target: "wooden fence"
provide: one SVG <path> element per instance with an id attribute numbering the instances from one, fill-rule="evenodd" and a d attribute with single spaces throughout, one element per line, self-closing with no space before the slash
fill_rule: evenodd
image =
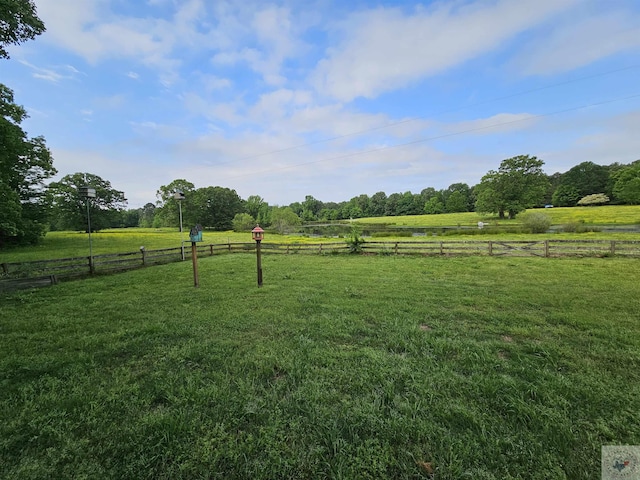
<path id="1" fill-rule="evenodd" d="M 521 257 L 530 256 L 546 257 L 577 256 L 589 256 L 598 257 L 611 256 L 640 258 L 640 241 L 599 240 L 481 241 L 465 241 L 448 240 L 444 241 L 408 241 L 384 242 L 368 241 L 361 245 L 363 254 L 442 256 L 476 255 Z M 91 258 L 87 256 L 26 262 L 0 263 L 0 292 L 55 284 L 59 280 L 98 274 L 102 274 L 191 259 L 191 246 L 154 250 L 141 250 L 137 252 L 96 255 Z M 266 254 L 338 254 L 349 252 L 347 244 L 342 242 L 294 244 L 262 243 L 262 251 Z M 197 253 L 199 257 L 230 253 L 255 252 L 255 243 L 197 244 Z"/>

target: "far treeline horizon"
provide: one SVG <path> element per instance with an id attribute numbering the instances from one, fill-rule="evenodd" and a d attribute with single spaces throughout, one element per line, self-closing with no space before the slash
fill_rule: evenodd
<path id="1" fill-rule="evenodd" d="M 614 163 L 605 167 L 591 162 L 583 162 L 563 173 L 545 174 L 542 169 L 544 162 L 534 156 L 522 155 L 502 161 L 498 169 L 487 172 L 478 184 L 471 187 L 464 183 L 454 183 L 445 189 L 425 188 L 420 192 L 362 194 L 341 202 L 324 202 L 308 194 L 303 201 L 283 206 L 272 206 L 256 194 L 244 199 L 239 197 L 235 190 L 219 186 L 196 188 L 189 180 L 177 179 L 157 190 L 157 201 L 136 209 L 126 209 L 125 193 L 113 188 L 109 181 L 89 173 L 75 173 L 49 185 L 46 197 L 50 204 L 49 230 L 86 230 L 86 201 L 80 196 L 79 187 L 89 185 L 96 189 L 96 198 L 91 200 L 92 230 L 125 227 L 178 227 L 181 208 L 185 225 L 198 223 L 215 230 L 246 230 L 258 223 L 263 226 L 280 225 L 297 225 L 302 222 L 323 221 L 370 217 L 451 213 L 476 211 L 485 214 L 494 214 L 502 218 L 513 218 L 525 209 L 549 205 L 566 206 L 606 204 L 640 204 L 640 160 L 627 164 Z M 184 195 L 181 200 L 176 199 L 176 191 Z"/>

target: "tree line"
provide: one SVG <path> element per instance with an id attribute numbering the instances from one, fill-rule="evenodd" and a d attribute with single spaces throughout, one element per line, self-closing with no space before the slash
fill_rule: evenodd
<path id="1" fill-rule="evenodd" d="M 445 189 L 425 188 L 419 193 L 407 192 L 387 194 L 381 191 L 372 195 L 362 194 L 341 202 L 324 202 L 308 194 L 302 202 L 294 202 L 286 206 L 270 205 L 260 196 L 253 195 L 244 200 L 232 189 L 216 186 L 195 189 L 194 184 L 184 179 L 178 179 L 157 189 L 157 203 L 148 202 L 143 208 L 122 211 L 111 219 L 111 227 L 179 227 L 179 211 L 182 211 L 184 225 L 201 224 L 210 229 L 247 231 L 257 224 L 285 233 L 306 222 L 323 222 L 370 217 L 451 213 L 476 211 L 496 215 L 501 218 L 513 218 L 525 209 L 552 205 L 560 206 L 592 205 L 609 203 L 620 204 L 640 204 L 640 160 L 627 165 L 615 163 L 606 167 L 585 161 L 564 173 L 545 174 L 542 169 L 545 162 L 533 156 L 523 155 L 501 161 L 498 170 L 490 170 L 477 185 L 471 186 L 464 183 L 454 183 Z M 77 225 L 86 225 L 78 207 Z M 175 195 L 178 191 L 185 197 L 179 201 Z M 60 222 L 60 228 L 67 228 L 68 223 Z M 111 198 L 120 198 L 114 193 Z"/>
<path id="2" fill-rule="evenodd" d="M 196 187 L 186 179 L 177 179 L 157 190 L 157 200 L 137 209 L 128 209 L 124 192 L 115 189 L 110 182 L 92 173 L 82 172 L 66 175 L 59 181 L 46 184 L 47 180 L 56 174 L 52 156 L 42 136 L 29 137 L 20 125 L 27 117 L 26 109 L 14 101 L 13 90 L 0 83 L 0 245 L 37 243 L 48 230 L 87 230 L 89 215 L 93 230 L 117 227 L 178 227 L 180 211 L 183 217 L 183 225 L 201 224 L 205 227 L 220 230 L 249 230 L 257 223 L 284 233 L 303 222 L 321 222 L 368 217 L 450 213 L 474 211 L 512 218 L 525 209 L 549 204 L 567 206 L 611 203 L 622 204 L 640 204 L 640 160 L 627 165 L 618 163 L 604 166 L 585 161 L 564 173 L 545 174 L 542 169 L 544 162 L 534 156 L 522 155 L 503 160 L 498 169 L 489 171 L 476 186 L 456 182 L 445 189 L 425 188 L 420 192 L 362 194 L 341 202 L 324 202 L 308 194 L 303 201 L 284 206 L 270 206 L 261 196 L 253 195 L 241 200 L 235 190 L 219 186 Z M 6 0 L 0 9 L 0 59 L 10 58 L 5 46 L 19 44 L 44 32 L 46 27 L 37 16 L 33 0 Z M 88 200 L 79 194 L 82 186 L 88 186 L 96 190 L 96 197 Z"/>

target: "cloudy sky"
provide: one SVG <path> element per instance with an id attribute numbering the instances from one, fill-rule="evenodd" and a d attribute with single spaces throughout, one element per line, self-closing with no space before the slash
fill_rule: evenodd
<path id="1" fill-rule="evenodd" d="M 544 160 L 546 173 L 565 171 L 582 161 L 627 163 L 640 158 L 640 2 L 636 0 L 464 0 L 431 1 L 299 0 L 277 2 L 242 0 L 34 0 L 48 32 L 10 51 L 12 59 L 0 62 L 0 80 L 15 91 L 16 101 L 26 107 L 31 117 L 23 125 L 30 136 L 44 135 L 53 153 L 59 176 L 81 171 L 97 174 L 125 193 L 131 209 L 155 201 L 157 188 L 181 177 L 200 187 L 217 185 L 235 189 L 242 198 L 258 194 L 271 204 L 285 205 L 311 195 L 323 201 L 342 201 L 363 193 L 419 191 L 426 187 L 445 188 L 456 181 L 475 185 L 488 170 L 497 169 L 502 159 L 528 153 Z"/>

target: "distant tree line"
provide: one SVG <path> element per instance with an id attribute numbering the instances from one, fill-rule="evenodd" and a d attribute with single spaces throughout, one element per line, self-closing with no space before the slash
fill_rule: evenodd
<path id="1" fill-rule="evenodd" d="M 198 187 L 184 179 L 177 179 L 157 189 L 156 200 L 136 209 L 126 209 L 127 202 L 124 193 L 113 188 L 110 182 L 90 173 L 74 173 L 43 187 L 39 176 L 36 188 L 28 189 L 28 183 L 21 188 L 35 196 L 30 209 L 40 208 L 40 228 L 22 243 L 34 242 L 48 230 L 87 230 L 87 207 L 93 231 L 109 228 L 136 227 L 179 227 L 181 211 L 183 227 L 187 229 L 196 224 L 215 230 L 249 231 L 257 224 L 286 234 L 305 222 L 328 222 L 369 217 L 452 213 L 476 211 L 496 215 L 501 218 L 513 218 L 525 209 L 547 205 L 564 206 L 614 204 L 640 204 L 640 160 L 627 165 L 616 163 L 605 167 L 586 161 L 563 173 L 547 175 L 542 170 L 544 162 L 532 156 L 522 155 L 502 161 L 498 169 L 489 171 L 478 184 L 471 187 L 464 183 L 454 183 L 445 189 L 425 188 L 419 193 L 407 192 L 387 194 L 381 191 L 372 195 L 362 194 L 342 202 L 323 202 L 308 194 L 302 202 L 295 202 L 285 206 L 270 205 L 261 197 L 255 194 L 243 200 L 235 190 L 219 186 Z M 80 186 L 90 186 L 96 190 L 96 197 L 88 200 L 80 195 Z M 5 240 L 12 237 L 4 231 Z"/>
<path id="2" fill-rule="evenodd" d="M 442 191 L 428 186 L 417 193 L 409 191 L 387 194 L 381 191 L 372 195 L 362 194 L 341 202 L 324 202 L 308 194 L 303 201 L 284 206 L 271 206 L 257 194 L 242 200 L 234 190 L 219 186 L 197 188 L 188 180 L 178 179 L 158 189 L 156 201 L 137 209 L 128 209 L 124 192 L 115 189 L 110 182 L 94 174 L 80 172 L 64 176 L 61 180 L 47 185 L 46 181 L 57 173 L 43 136 L 29 137 L 20 124 L 27 118 L 26 110 L 14 101 L 13 90 L 0 83 L 0 246 L 37 243 L 48 230 L 87 230 L 90 216 L 92 230 L 119 227 L 178 227 L 180 210 L 184 227 L 198 224 L 216 230 L 249 230 L 257 223 L 284 233 L 290 231 L 302 222 L 324 222 L 367 217 L 452 213 L 474 211 L 512 218 L 525 209 L 550 204 L 561 206 L 616 204 L 640 204 L 640 160 L 627 165 L 618 163 L 604 166 L 585 161 L 564 173 L 545 175 L 542 160 L 527 154 L 503 160 L 498 169 L 489 171 L 476 186 L 456 182 Z M 45 32 L 45 26 L 37 16 L 34 0 L 12 0 L 0 3 L 0 59 L 10 58 L 6 46 L 19 44 Z M 79 192 L 85 185 L 95 190 L 95 198 L 85 199 Z"/>
<path id="3" fill-rule="evenodd" d="M 283 206 L 271 206 L 260 196 L 254 195 L 242 200 L 234 190 L 218 186 L 196 189 L 190 181 L 179 179 L 157 189 L 157 203 L 148 203 L 142 208 L 122 211 L 116 226 L 175 227 L 179 225 L 179 201 L 182 209 L 184 226 L 199 223 L 208 228 L 220 230 L 234 229 L 240 231 L 250 230 L 257 224 L 285 233 L 306 222 L 323 222 L 370 217 L 450 213 L 477 211 L 509 219 L 528 208 L 542 207 L 546 205 L 567 206 L 605 204 L 640 204 L 640 160 L 627 165 L 616 163 L 605 167 L 586 161 L 563 173 L 547 175 L 542 170 L 544 162 L 531 155 L 522 155 L 502 161 L 498 170 L 492 170 L 482 177 L 480 183 L 471 187 L 465 183 L 454 183 L 445 189 L 425 188 L 419 193 L 406 192 L 387 194 L 381 191 L 372 195 L 362 194 L 341 202 L 324 202 L 308 194 L 303 201 Z M 184 200 L 176 200 L 175 192 L 184 193 Z"/>

